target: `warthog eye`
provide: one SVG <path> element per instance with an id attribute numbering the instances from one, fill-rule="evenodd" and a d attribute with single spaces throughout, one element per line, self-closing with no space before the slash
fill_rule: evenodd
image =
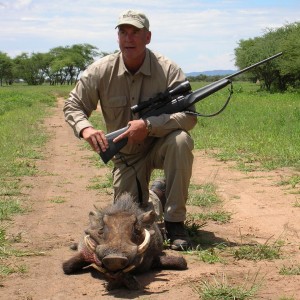
<path id="1" fill-rule="evenodd" d="M 141 238 L 143 234 L 143 229 L 139 226 L 134 226 L 132 236 L 132 241 L 136 243 L 139 242 L 139 241 Z"/>

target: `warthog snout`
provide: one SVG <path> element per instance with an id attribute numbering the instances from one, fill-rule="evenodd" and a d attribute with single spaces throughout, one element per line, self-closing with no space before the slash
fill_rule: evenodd
<path id="1" fill-rule="evenodd" d="M 116 255 L 108 255 L 102 259 L 102 262 L 106 269 L 112 272 L 113 272 L 124 269 L 128 264 L 128 259 L 125 257 L 120 256 Z"/>

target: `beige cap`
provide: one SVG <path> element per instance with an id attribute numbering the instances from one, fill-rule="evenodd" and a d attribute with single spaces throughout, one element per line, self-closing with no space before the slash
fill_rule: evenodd
<path id="1" fill-rule="evenodd" d="M 144 13 L 132 10 L 126 10 L 120 14 L 118 23 L 116 27 L 116 28 L 121 25 L 126 24 L 134 26 L 138 28 L 143 28 L 145 27 L 148 31 L 149 29 L 149 21 L 145 14 Z"/>

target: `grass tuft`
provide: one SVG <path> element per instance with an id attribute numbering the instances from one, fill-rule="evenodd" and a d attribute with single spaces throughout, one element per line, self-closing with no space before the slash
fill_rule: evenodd
<path id="1" fill-rule="evenodd" d="M 198 247 L 194 250 L 192 250 L 186 251 L 186 254 L 188 254 L 198 258 L 200 260 L 206 263 L 210 264 L 221 263 L 225 263 L 225 260 L 220 256 L 220 252 L 218 248 L 217 247 L 213 247 L 206 249 L 202 249 L 201 247 L 197 246 Z"/>
<path id="2" fill-rule="evenodd" d="M 21 205 L 19 200 L 9 199 L 2 199 L 4 200 L 0 200 L 0 221 L 7 220 L 9 220 L 12 214 L 22 213 L 24 210 Z"/>
<path id="3" fill-rule="evenodd" d="M 295 265 L 297 266 L 284 266 L 280 269 L 279 274 L 282 275 L 300 275 L 300 265 Z"/>
<path id="4" fill-rule="evenodd" d="M 216 204 L 221 203 L 221 199 L 219 197 L 216 192 L 216 185 L 213 183 L 205 183 L 207 184 L 197 185 L 191 185 L 189 194 L 188 205 L 191 205 L 203 207 L 210 207 Z"/>
<path id="5" fill-rule="evenodd" d="M 202 213 L 198 213 L 190 214 L 190 218 L 191 218 L 194 220 L 199 220 L 206 221 L 211 220 L 222 224 L 227 223 L 230 221 L 232 213 L 224 211 L 213 211 L 215 212 Z"/>
<path id="6" fill-rule="evenodd" d="M 254 299 L 255 296 L 260 287 L 260 285 L 255 282 L 256 276 L 253 282 L 249 287 L 249 282 L 252 282 L 247 278 L 244 285 L 239 286 L 232 284 L 228 283 L 226 276 L 223 274 L 222 279 L 214 277 L 214 281 L 202 281 L 200 285 L 194 286 L 195 292 L 200 296 L 201 300 L 241 300 Z"/>
<path id="7" fill-rule="evenodd" d="M 260 260 L 272 260 L 281 258 L 281 247 L 283 246 L 281 242 L 276 242 L 270 245 L 266 243 L 262 245 L 260 244 L 246 245 L 240 247 L 234 251 L 234 257 L 239 260 L 242 259 L 257 261 Z"/>

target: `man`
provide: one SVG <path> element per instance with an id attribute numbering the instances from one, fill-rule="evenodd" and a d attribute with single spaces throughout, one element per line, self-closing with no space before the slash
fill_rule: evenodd
<path id="1" fill-rule="evenodd" d="M 92 64 L 82 75 L 65 104 L 64 111 L 66 120 L 72 127 L 77 137 L 81 137 L 87 141 L 96 152 L 105 151 L 109 148 L 104 132 L 97 129 L 87 120 L 99 102 L 106 125 L 107 131 L 111 132 L 129 125 L 128 130 L 116 138 L 115 142 L 127 137 L 129 142 L 112 160 L 114 164 L 113 175 L 114 195 L 115 199 L 124 192 L 130 192 L 136 201 L 140 201 L 142 205 L 147 205 L 149 197 L 149 183 L 152 169 L 163 169 L 166 179 L 155 181 L 152 186 L 150 193 L 158 196 L 164 203 L 164 218 L 167 235 L 171 242 L 171 248 L 175 250 L 186 249 L 189 245 L 189 238 L 184 228 L 184 223 L 186 216 L 186 204 L 193 160 L 193 141 L 188 133 L 196 124 L 196 117 L 182 112 L 173 114 L 165 114 L 141 120 L 138 115 L 132 113 L 130 107 L 148 99 L 164 91 L 169 87 L 173 88 L 186 79 L 180 68 L 168 59 L 151 51 L 146 46 L 151 42 L 151 33 L 149 29 L 149 20 L 143 13 L 131 10 L 121 13 L 117 27 L 120 52 L 106 56 Z"/>

